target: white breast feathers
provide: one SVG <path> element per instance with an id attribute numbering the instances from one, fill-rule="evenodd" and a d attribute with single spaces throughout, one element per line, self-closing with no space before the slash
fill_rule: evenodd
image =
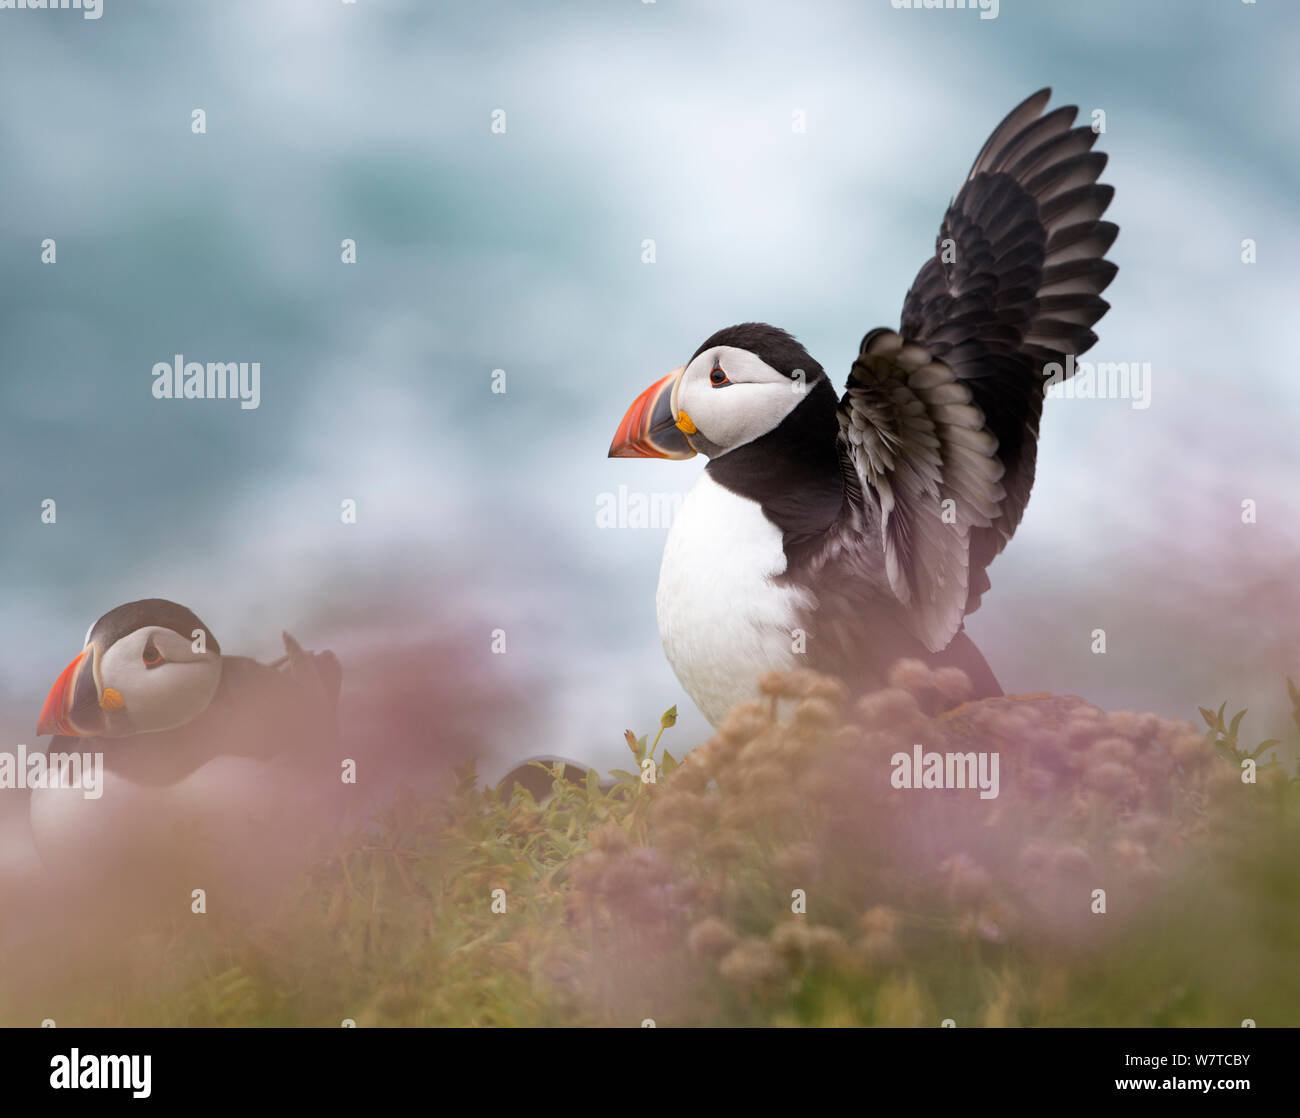
<path id="1" fill-rule="evenodd" d="M 814 604 L 811 593 L 771 581 L 786 568 L 781 531 L 764 516 L 759 504 L 719 486 L 706 473 L 699 479 L 680 508 L 666 541 L 657 595 L 658 624 L 665 651 L 680 682 L 704 715 L 716 726 L 734 704 L 757 697 L 758 678 L 770 670 L 800 667 L 800 611 Z"/>

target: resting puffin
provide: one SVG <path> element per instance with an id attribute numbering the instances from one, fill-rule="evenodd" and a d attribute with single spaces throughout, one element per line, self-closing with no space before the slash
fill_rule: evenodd
<path id="1" fill-rule="evenodd" d="M 78 788 L 34 788 L 28 809 L 34 845 L 43 865 L 67 877 L 90 878 L 121 893 L 137 883 L 152 888 L 176 876 L 194 886 L 252 893 L 272 870 L 295 860 L 303 838 L 334 812 L 327 801 L 339 784 L 336 710 L 342 670 L 332 653 L 309 654 L 285 633 L 286 656 L 270 666 L 244 657 L 223 655 L 217 639 L 190 609 L 161 598 L 119 605 L 90 626 L 83 650 L 57 678 L 40 714 L 37 734 L 55 734 L 48 752 L 103 754 L 103 793 L 90 799 Z M 181 852 L 180 836 L 199 840 Z"/>
<path id="2" fill-rule="evenodd" d="M 218 755 L 269 757 L 301 747 L 306 730 L 314 740 L 333 729 L 341 672 L 333 653 L 307 654 L 285 633 L 286 656 L 270 666 L 245 657 L 223 656 L 217 639 L 190 609 L 163 599 L 146 599 L 117 606 L 89 627 L 83 650 L 61 673 L 45 701 L 38 723 L 37 735 L 56 734 L 50 750 L 56 752 L 72 738 L 96 739 L 70 746 L 85 751 L 104 750 L 106 768 L 136 782 L 148 784 L 174 783 Z"/>
<path id="3" fill-rule="evenodd" d="M 1114 189 L 1096 182 L 1106 163 L 1091 127 L 1071 127 L 1078 109 L 1071 105 L 1043 114 L 1051 92 L 1044 88 L 1015 108 L 989 136 L 943 220 L 933 256 L 924 263 L 904 299 L 900 329 L 877 328 L 865 335 L 840 397 L 823 369 L 789 333 L 764 323 L 746 323 L 717 331 L 680 367 L 642 393 L 627 412 L 610 447 L 610 457 L 688 458 L 699 452 L 711 459 L 677 514 L 666 542 L 657 597 L 658 624 L 666 653 L 682 685 L 713 725 L 737 702 L 755 696 L 757 680 L 768 670 L 807 667 L 837 675 L 855 692 L 882 685 L 893 662 L 906 656 L 966 671 L 978 697 L 1002 694 L 996 678 L 962 626 L 990 585 L 985 570 L 1015 532 L 1030 496 L 1047 366 L 1084 353 L 1097 339 L 1091 328 L 1109 308 L 1100 295 L 1118 271 L 1104 256 L 1119 228 L 1101 219 Z"/>

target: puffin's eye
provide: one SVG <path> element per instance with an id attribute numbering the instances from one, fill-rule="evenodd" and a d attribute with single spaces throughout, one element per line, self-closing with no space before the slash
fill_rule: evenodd
<path id="1" fill-rule="evenodd" d="M 715 387 L 722 387 L 732 383 L 725 372 L 721 369 L 720 365 L 714 365 L 709 377 L 711 385 Z"/>
<path id="2" fill-rule="evenodd" d="M 162 663 L 164 658 L 151 637 L 148 641 L 143 652 L 143 662 L 147 668 L 153 668 L 158 666 Z"/>

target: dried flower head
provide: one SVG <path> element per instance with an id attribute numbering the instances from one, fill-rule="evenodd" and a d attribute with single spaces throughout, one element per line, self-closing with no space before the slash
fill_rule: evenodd
<path id="1" fill-rule="evenodd" d="M 927 692 L 938 689 L 934 671 L 921 660 L 908 658 L 897 661 L 890 670 L 887 678 L 890 687 L 898 688 L 918 697 Z"/>
<path id="2" fill-rule="evenodd" d="M 725 922 L 714 915 L 700 921 L 693 926 L 688 934 L 687 941 L 688 948 L 693 955 L 704 958 L 721 958 L 734 947 L 738 940 L 737 933 Z"/>
<path id="3" fill-rule="evenodd" d="M 934 685 L 948 706 L 955 706 L 968 700 L 973 691 L 972 683 L 966 673 L 957 668 L 945 667 L 934 672 L 933 679 Z"/>
<path id="4" fill-rule="evenodd" d="M 807 959 L 811 949 L 812 939 L 807 926 L 802 920 L 795 918 L 777 925 L 770 934 L 770 942 L 774 951 L 792 968 L 799 966 Z"/>
<path id="5" fill-rule="evenodd" d="M 869 730 L 910 727 L 923 718 L 922 713 L 916 699 L 908 691 L 892 687 L 863 696 L 857 704 L 857 712 L 862 725 Z"/>
<path id="6" fill-rule="evenodd" d="M 781 960 L 767 941 L 756 937 L 747 937 L 728 952 L 719 965 L 719 974 L 739 986 L 748 987 L 764 985 L 780 977 L 785 969 Z"/>

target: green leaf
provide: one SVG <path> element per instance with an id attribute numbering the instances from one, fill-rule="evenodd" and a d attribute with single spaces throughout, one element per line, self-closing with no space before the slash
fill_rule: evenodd
<path id="1" fill-rule="evenodd" d="M 679 767 L 679 763 L 666 748 L 662 758 L 662 765 L 663 775 L 667 776 Z"/>
<path id="2" fill-rule="evenodd" d="M 1216 727 L 1217 721 L 1212 711 L 1204 707 L 1197 707 L 1200 713 L 1207 724 L 1212 728 Z"/>
<path id="3" fill-rule="evenodd" d="M 614 776 L 619 784 L 630 784 L 635 785 L 639 783 L 640 779 L 638 775 L 620 769 L 610 770 L 610 775 Z"/>
<path id="4" fill-rule="evenodd" d="M 1243 709 L 1234 716 L 1228 730 L 1228 736 L 1235 741 L 1239 725 L 1247 710 Z"/>

